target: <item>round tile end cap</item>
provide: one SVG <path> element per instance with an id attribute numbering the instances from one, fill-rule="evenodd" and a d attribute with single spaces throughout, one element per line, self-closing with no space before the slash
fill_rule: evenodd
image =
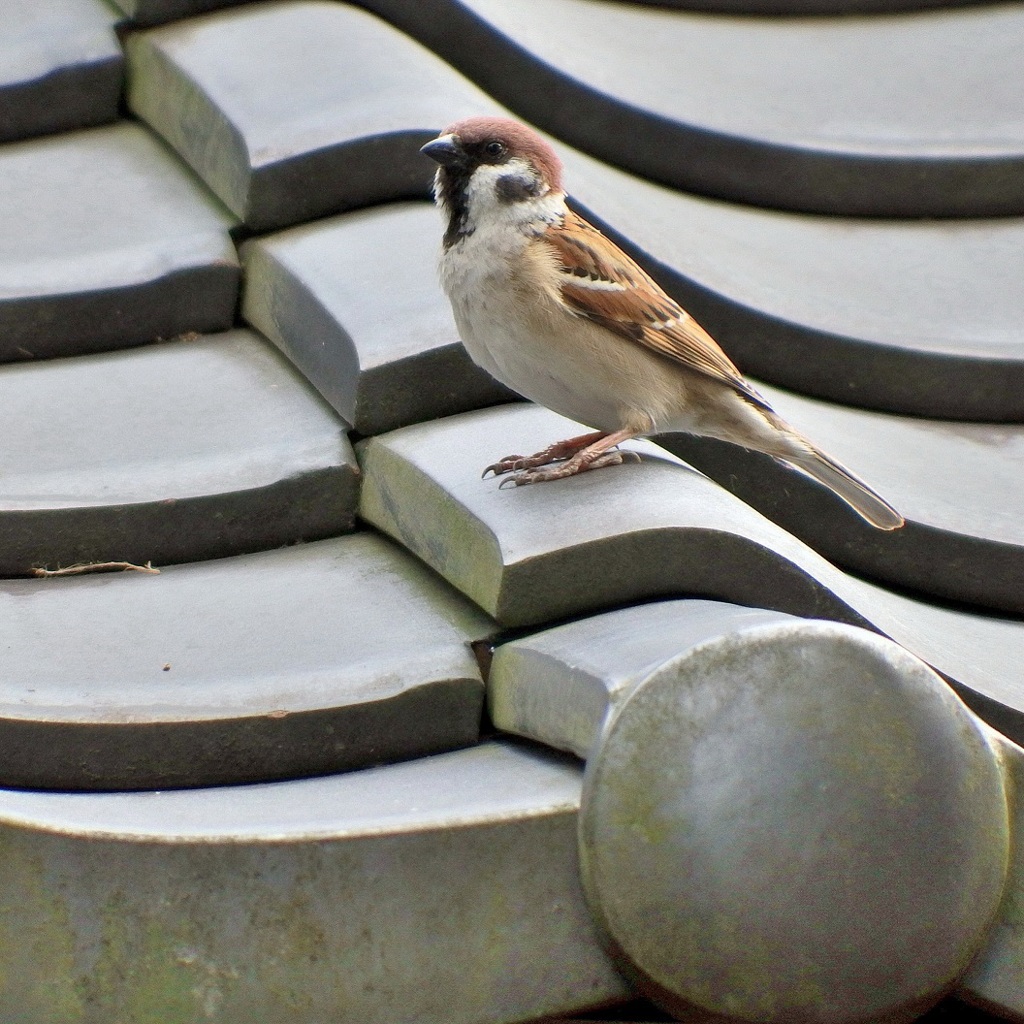
<path id="1" fill-rule="evenodd" d="M 901 1021 L 913 1019 L 950 989 L 977 951 L 998 908 L 1007 868 L 1009 833 L 1007 802 L 999 760 L 971 712 L 930 668 L 890 640 L 837 623 L 804 621 L 718 637 L 664 664 L 637 686 L 608 724 L 587 766 L 579 826 L 581 870 L 590 908 L 612 954 L 638 985 L 672 1012 L 710 1021 L 817 1022 Z"/>

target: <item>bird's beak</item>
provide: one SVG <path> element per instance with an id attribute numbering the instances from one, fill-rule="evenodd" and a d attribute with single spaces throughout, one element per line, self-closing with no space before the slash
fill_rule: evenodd
<path id="1" fill-rule="evenodd" d="M 444 167 L 456 166 L 465 160 L 465 153 L 457 136 L 452 134 L 444 134 L 422 146 L 419 151 Z"/>

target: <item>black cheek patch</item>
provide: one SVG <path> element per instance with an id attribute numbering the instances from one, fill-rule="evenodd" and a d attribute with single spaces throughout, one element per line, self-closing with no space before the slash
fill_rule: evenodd
<path id="1" fill-rule="evenodd" d="M 540 184 L 536 179 L 512 173 L 500 176 L 497 180 L 495 187 L 497 198 L 504 202 L 509 203 L 521 201 L 538 196 L 540 192 Z"/>

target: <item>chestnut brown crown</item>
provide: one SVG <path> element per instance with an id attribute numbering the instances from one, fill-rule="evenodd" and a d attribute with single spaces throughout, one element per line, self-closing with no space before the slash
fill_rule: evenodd
<path id="1" fill-rule="evenodd" d="M 514 119 L 488 116 L 479 116 L 461 120 L 448 126 L 442 134 L 456 136 L 465 150 L 470 151 L 486 152 L 486 147 L 492 142 L 502 144 L 509 158 L 522 157 L 533 165 L 552 191 L 562 191 L 562 163 L 551 146 L 535 131 Z"/>

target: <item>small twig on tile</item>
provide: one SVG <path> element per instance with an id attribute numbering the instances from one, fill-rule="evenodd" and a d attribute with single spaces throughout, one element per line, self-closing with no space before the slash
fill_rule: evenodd
<path id="1" fill-rule="evenodd" d="M 154 574 L 159 574 L 160 570 L 152 566 L 151 562 L 140 565 L 125 561 L 109 561 L 105 562 L 81 563 L 53 570 L 40 567 L 34 567 L 31 572 L 37 577 L 52 577 L 76 575 L 99 572 L 133 571 Z"/>

